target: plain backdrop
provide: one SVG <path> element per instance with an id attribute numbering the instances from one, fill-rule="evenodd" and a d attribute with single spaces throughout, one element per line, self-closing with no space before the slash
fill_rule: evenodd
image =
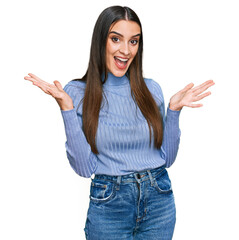
<path id="1" fill-rule="evenodd" d="M 238 185 L 238 121 L 239 43 L 238 27 L 239 19 L 237 1 L 204 0 L 196 1 L 189 0 L 173 1 L 144 1 L 120 0 L 116 1 L 44 0 L 1 1 L 0 8 L 1 36 L 0 41 L 1 118 L 0 131 L 1 135 L 0 168 L 0 239 L 7 240 L 25 239 L 23 240 L 85 239 L 83 230 L 89 203 L 90 178 L 79 177 L 72 169 L 66 156 L 65 147 L 66 138 L 60 109 L 55 100 L 23 77 L 32 72 L 49 83 L 59 79 L 63 86 L 74 78 L 82 77 L 87 68 L 93 27 L 100 13 L 108 6 L 117 5 L 129 6 L 137 13 L 142 23 L 144 38 L 144 76 L 155 80 L 161 85 L 167 105 L 171 96 L 191 82 L 197 85 L 212 78 L 216 83 L 211 89 L 212 95 L 201 101 L 205 106 L 196 109 L 184 108 L 180 116 L 181 140 L 177 160 L 168 170 L 175 196 L 177 219 L 173 240 L 184 240 L 239 239 L 238 224 L 239 204 Z"/>

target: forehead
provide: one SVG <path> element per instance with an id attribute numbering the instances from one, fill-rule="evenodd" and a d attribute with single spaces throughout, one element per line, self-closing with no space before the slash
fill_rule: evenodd
<path id="1" fill-rule="evenodd" d="M 112 24 L 109 30 L 109 32 L 114 31 L 119 33 L 123 35 L 124 36 L 130 36 L 135 35 L 141 33 L 141 29 L 138 23 L 134 22 L 135 21 L 125 20 L 120 20 L 115 23 Z"/>

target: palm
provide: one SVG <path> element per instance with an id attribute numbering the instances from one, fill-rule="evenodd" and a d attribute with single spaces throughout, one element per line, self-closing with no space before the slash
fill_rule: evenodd
<path id="1" fill-rule="evenodd" d="M 51 84 L 44 81 L 35 75 L 31 73 L 28 73 L 29 76 L 25 76 L 24 79 L 27 80 L 31 81 L 33 84 L 34 85 L 38 86 L 41 89 L 47 94 L 48 94 L 57 99 L 59 99 L 63 98 L 64 94 L 66 94 L 61 85 L 59 81 L 54 81 L 54 84 Z"/>
<path id="2" fill-rule="evenodd" d="M 62 110 L 68 110 L 73 109 L 73 102 L 70 96 L 64 91 L 60 82 L 58 81 L 54 81 L 54 84 L 51 84 L 44 81 L 35 75 L 31 73 L 28 73 L 29 76 L 25 76 L 24 79 L 27 80 L 31 81 L 33 84 L 34 85 L 38 86 L 39 88 L 47 94 L 51 95 L 55 99 Z"/>
<path id="3" fill-rule="evenodd" d="M 210 95 L 212 93 L 210 92 L 202 93 L 214 84 L 213 80 L 209 80 L 198 86 L 193 88 L 194 84 L 192 83 L 188 84 L 185 88 L 173 95 L 170 100 L 170 109 L 175 110 L 180 110 L 185 106 L 194 108 L 203 106 L 201 105 L 203 104 L 194 104 L 194 102 L 196 102 Z"/>

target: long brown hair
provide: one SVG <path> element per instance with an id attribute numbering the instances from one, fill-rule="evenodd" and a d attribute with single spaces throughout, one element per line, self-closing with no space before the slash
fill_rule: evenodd
<path id="1" fill-rule="evenodd" d="M 96 22 L 94 29 L 92 38 L 90 56 L 88 68 L 85 75 L 80 79 L 74 79 L 74 80 L 86 82 L 85 92 L 82 100 L 83 102 L 83 129 L 84 133 L 93 153 L 98 154 L 98 152 L 95 139 L 98 125 L 99 114 L 103 97 L 103 84 L 105 83 L 108 73 L 106 63 L 106 44 L 109 30 L 112 24 L 120 20 L 130 20 L 138 23 L 141 29 L 141 35 L 139 41 L 139 47 L 136 55 L 128 69 L 126 75 L 130 78 L 131 94 L 134 101 L 141 111 L 147 121 L 150 132 L 150 145 L 152 136 L 151 127 L 152 126 L 154 134 L 154 146 L 158 149 L 162 146 L 163 130 L 162 118 L 156 103 L 146 85 L 143 77 L 142 70 L 143 39 L 142 28 L 139 18 L 133 10 L 128 7 L 113 6 L 108 8 L 107 8 L 101 13 Z"/>

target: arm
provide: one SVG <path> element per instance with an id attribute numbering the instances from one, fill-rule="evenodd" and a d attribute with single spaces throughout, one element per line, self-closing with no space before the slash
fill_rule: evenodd
<path id="1" fill-rule="evenodd" d="M 79 93 L 77 93 L 77 88 L 73 86 L 68 83 L 64 88 L 64 91 L 72 98 L 74 107 L 70 110 L 62 110 L 61 108 L 61 112 L 63 119 L 65 128 L 66 138 L 67 140 L 65 144 L 66 149 L 67 157 L 71 166 L 77 174 L 83 177 L 89 178 L 95 171 L 97 167 L 97 156 L 91 151 L 91 147 L 88 143 L 82 129 L 82 121 L 77 114 L 76 108 L 80 101 L 79 97 Z"/>
<path id="2" fill-rule="evenodd" d="M 188 84 L 187 86 L 175 94 L 170 98 L 170 102 L 167 110 L 167 114 L 166 119 L 164 113 L 164 101 L 162 91 L 159 85 L 155 82 L 153 82 L 156 96 L 161 96 L 161 104 L 160 108 L 164 121 L 164 134 L 162 146 L 160 150 L 161 155 L 163 159 L 165 159 L 166 163 L 166 167 L 170 167 L 175 160 L 177 154 L 180 138 L 181 133 L 179 127 L 179 115 L 181 111 L 184 106 L 194 108 L 202 107 L 202 104 L 193 104 L 196 102 L 210 95 L 211 93 L 210 91 L 204 92 L 209 88 L 215 84 L 213 80 L 209 80 L 196 87 L 195 88 L 193 83 Z"/>
<path id="3" fill-rule="evenodd" d="M 167 110 L 167 114 L 165 117 L 165 106 L 164 99 L 161 87 L 160 86 L 157 82 L 153 81 L 152 81 L 154 89 L 154 95 L 160 100 L 160 104 L 159 108 L 161 115 L 163 119 L 163 129 L 164 129 L 162 146 L 161 147 L 160 151 L 160 155 L 166 162 L 166 167 L 169 168 L 174 162 L 176 158 L 179 146 L 180 140 L 181 132 L 179 128 L 179 116 L 181 111 L 175 111 L 170 109 L 168 105 Z"/>
<path id="4" fill-rule="evenodd" d="M 82 127 L 81 119 L 78 115 L 75 107 L 79 103 L 80 93 L 76 87 L 73 84 L 69 83 L 63 89 L 61 84 L 59 81 L 55 80 L 53 85 L 45 81 L 44 81 L 35 75 L 29 72 L 28 76 L 25 76 L 24 79 L 30 81 L 44 92 L 47 94 L 52 96 L 57 102 L 60 108 L 64 123 L 67 141 L 66 141 L 65 145 L 68 159 L 72 168 L 73 168 L 78 175 L 85 177 L 90 177 L 94 173 L 97 166 L 97 156 L 91 152 L 91 148 L 87 141 L 83 132 Z"/>
<path id="5" fill-rule="evenodd" d="M 169 168 L 174 162 L 176 158 L 178 151 L 180 140 L 181 132 L 179 126 L 179 116 L 181 111 L 175 111 L 171 110 L 168 105 L 167 112 L 167 114 L 164 121 L 164 131 L 163 140 L 161 148 L 161 155 L 164 160 L 165 158 L 166 163 L 166 167 Z"/>

